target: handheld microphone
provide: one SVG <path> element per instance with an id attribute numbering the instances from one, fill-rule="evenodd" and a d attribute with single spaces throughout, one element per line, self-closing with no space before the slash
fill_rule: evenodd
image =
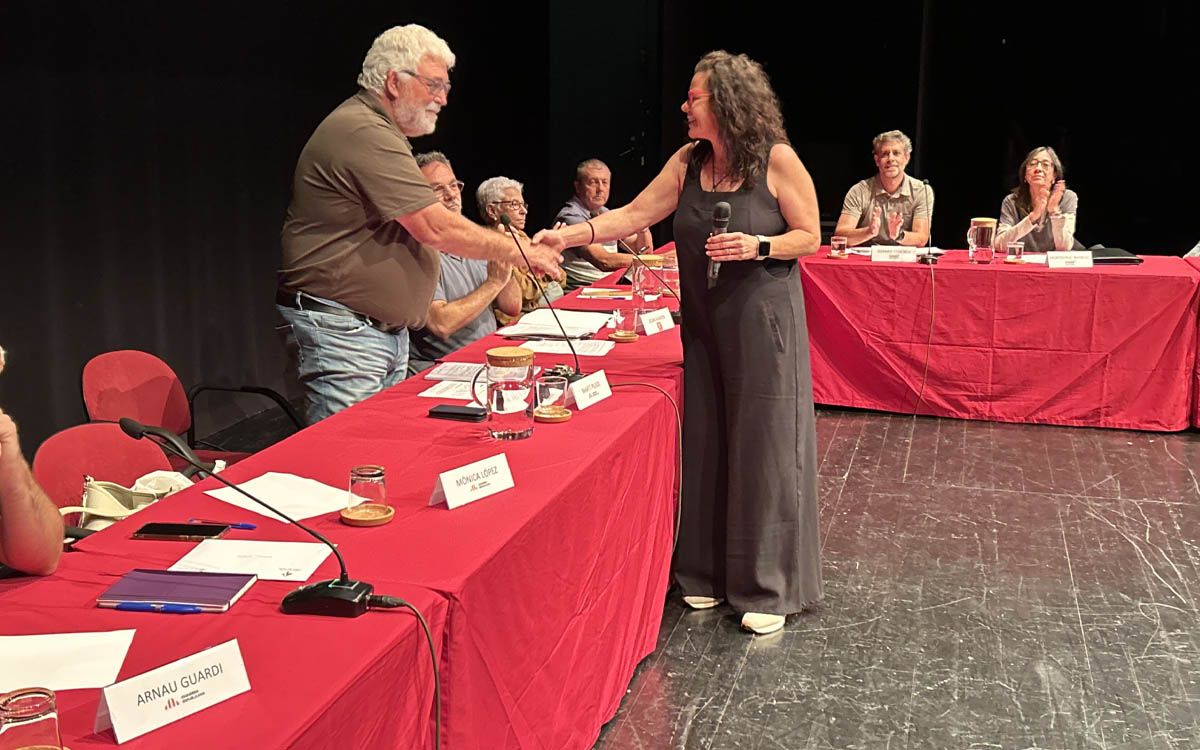
<path id="1" fill-rule="evenodd" d="M 937 256 L 927 250 L 918 260 L 924 264 L 936 264 L 938 260 Z M 930 184 L 928 179 L 921 179 L 927 210 L 929 209 L 929 188 Z M 928 248 L 930 246 L 932 234 L 932 212 L 930 209 L 929 218 L 929 229 L 926 240 L 922 243 L 922 247 Z"/>
<path id="2" fill-rule="evenodd" d="M 285 596 L 281 604 L 281 611 L 286 614 L 310 614 L 346 617 L 357 617 L 366 612 L 372 600 L 373 584 L 349 579 L 345 563 L 340 552 L 327 538 L 274 508 L 218 474 L 214 474 L 197 460 L 194 453 L 185 445 L 180 449 L 178 436 L 160 427 L 144 425 L 130 418 L 120 418 L 119 425 L 130 438 L 139 439 L 148 436 L 155 438 L 154 442 L 181 459 L 311 535 L 331 549 L 340 567 L 340 576 L 336 579 L 316 582 L 299 587 Z"/>
<path id="3" fill-rule="evenodd" d="M 712 213 L 712 229 L 709 236 L 725 233 L 729 226 L 731 215 L 731 208 L 729 202 L 721 201 L 715 204 Z M 710 259 L 708 265 L 707 279 L 709 289 L 714 286 L 719 274 L 721 262 Z"/>
<path id="4" fill-rule="evenodd" d="M 573 357 L 575 365 L 574 372 L 566 373 L 565 376 L 568 382 L 578 381 L 584 377 L 578 356 L 572 342 L 551 303 L 546 297 L 544 290 L 538 280 L 536 271 L 532 267 L 511 225 L 511 218 L 505 213 L 501 213 L 499 220 L 513 240 L 530 273 L 530 278 L 538 289 L 539 295 L 545 302 L 561 332 Z"/>

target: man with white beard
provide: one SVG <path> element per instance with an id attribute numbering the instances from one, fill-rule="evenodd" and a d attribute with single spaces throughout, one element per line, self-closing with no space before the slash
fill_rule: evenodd
<path id="1" fill-rule="evenodd" d="M 288 336 L 306 392 L 308 421 L 315 422 L 395 384 L 406 375 L 409 350 L 408 329 L 423 327 L 439 274 L 439 250 L 461 257 L 512 263 L 523 262 L 511 238 L 487 231 L 443 206 L 416 164 L 408 138 L 432 133 L 450 90 L 449 73 L 456 59 L 444 41 L 428 30 L 416 24 L 391 28 L 376 38 L 364 60 L 357 93 L 340 105 L 320 123 L 301 153 L 294 176 L 292 197 L 282 231 L 282 261 L 276 304 L 288 327 Z M 560 253 L 531 242 L 525 246 L 530 264 L 544 272 L 559 273 Z"/>

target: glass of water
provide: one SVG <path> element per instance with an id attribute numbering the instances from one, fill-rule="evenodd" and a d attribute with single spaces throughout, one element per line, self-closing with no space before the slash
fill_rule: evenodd
<path id="1" fill-rule="evenodd" d="M 1005 262 L 1016 263 L 1023 263 L 1024 241 L 1014 241 L 1008 243 Z"/>
<path id="2" fill-rule="evenodd" d="M 356 507 L 360 502 L 387 506 L 386 480 L 384 467 L 377 465 L 362 465 L 351 468 L 349 478 L 349 486 L 348 507 Z"/>

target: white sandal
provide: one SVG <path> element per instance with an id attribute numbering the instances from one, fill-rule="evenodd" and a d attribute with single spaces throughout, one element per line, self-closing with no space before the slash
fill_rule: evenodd
<path id="1" fill-rule="evenodd" d="M 785 617 L 781 615 L 762 613 L 747 612 L 743 616 L 741 622 L 742 628 L 759 635 L 765 635 L 779 631 L 783 628 L 785 621 Z"/>
<path id="2" fill-rule="evenodd" d="M 723 603 L 723 599 L 704 596 L 690 596 L 684 595 L 683 599 L 686 604 L 693 609 L 701 610 L 713 608 Z"/>

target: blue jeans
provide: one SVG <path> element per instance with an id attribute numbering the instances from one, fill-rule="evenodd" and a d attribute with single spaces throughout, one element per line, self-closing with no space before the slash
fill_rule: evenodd
<path id="1" fill-rule="evenodd" d="M 288 346 L 294 353 L 300 380 L 305 387 L 307 422 L 312 424 L 394 385 L 406 376 L 409 351 L 409 337 L 407 328 L 391 333 L 382 332 L 352 317 L 308 310 L 299 310 L 277 305 L 278 311 L 289 325 Z"/>

